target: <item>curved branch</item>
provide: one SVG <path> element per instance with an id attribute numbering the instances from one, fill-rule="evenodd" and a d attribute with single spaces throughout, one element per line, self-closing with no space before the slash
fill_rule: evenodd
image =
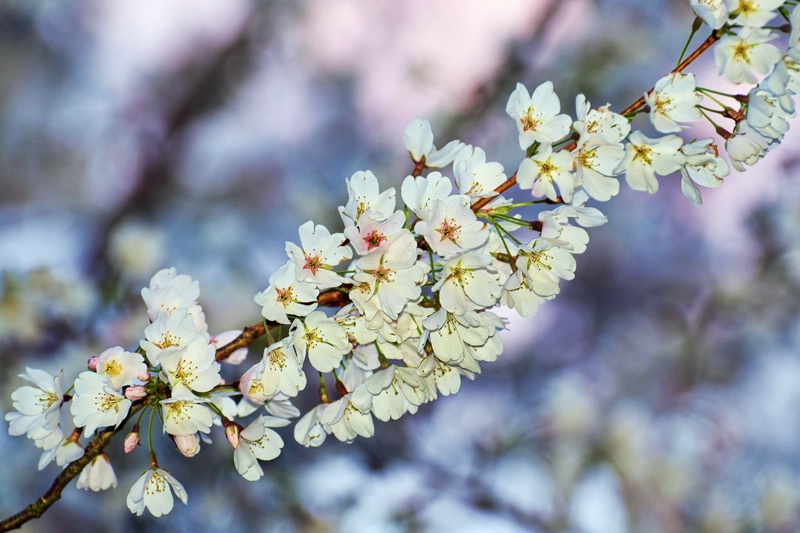
<path id="1" fill-rule="evenodd" d="M 0 522 L 0 532 L 4 532 L 19 528 L 25 523 L 40 516 L 54 503 L 60 498 L 64 489 L 95 457 L 99 456 L 114 437 L 134 414 L 144 407 L 144 403 L 134 403 L 125 419 L 119 426 L 101 431 L 87 444 L 83 455 L 65 467 L 63 471 L 56 477 L 48 490 L 40 497 L 20 512 Z"/>

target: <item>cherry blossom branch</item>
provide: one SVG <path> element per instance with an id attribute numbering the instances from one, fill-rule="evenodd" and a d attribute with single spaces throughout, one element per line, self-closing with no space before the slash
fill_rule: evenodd
<path id="1" fill-rule="evenodd" d="M 226 359 L 236 350 L 247 347 L 258 338 L 266 334 L 268 328 L 280 325 L 270 321 L 262 321 L 251 326 L 245 327 L 240 335 L 230 342 L 218 348 L 215 357 L 216 361 L 222 361 Z M 317 300 L 318 305 L 324 307 L 343 307 L 351 302 L 346 291 L 330 289 L 320 293 Z"/>
<path id="2" fill-rule="evenodd" d="M 675 73 L 682 72 L 717 41 L 722 37 L 722 30 L 716 30 L 677 66 L 672 72 Z M 516 172 L 503 183 L 494 190 L 498 195 L 513 187 L 516 183 Z M 625 115 L 638 109 L 644 105 L 645 101 L 644 95 L 624 109 L 620 114 Z M 481 199 L 473 204 L 471 209 L 475 212 L 479 211 L 492 201 L 494 197 L 488 197 Z M 575 148 L 575 142 L 564 148 L 568 150 Z M 647 93 L 652 92 L 654 88 L 650 88 Z"/>
<path id="3" fill-rule="evenodd" d="M 102 453 L 105 448 L 133 415 L 144 407 L 144 402 L 133 404 L 127 417 L 119 426 L 101 431 L 87 444 L 83 455 L 66 466 L 60 474 L 56 477 L 48 490 L 40 497 L 20 512 L 0 522 L 0 533 L 20 528 L 23 524 L 33 519 L 38 518 L 53 504 L 60 499 L 63 491 L 73 479 L 77 477 L 90 462 Z"/>

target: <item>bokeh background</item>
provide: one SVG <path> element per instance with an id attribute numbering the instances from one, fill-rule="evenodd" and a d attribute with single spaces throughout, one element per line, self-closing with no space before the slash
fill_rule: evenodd
<path id="1" fill-rule="evenodd" d="M 284 261 L 283 242 L 297 239 L 297 226 L 309 219 L 338 228 L 337 206 L 346 202 L 344 179 L 357 170 L 372 169 L 386 187 L 399 185 L 411 168 L 401 137 L 406 123 L 417 116 L 431 119 L 439 146 L 454 138 L 481 146 L 511 174 L 521 160 L 514 123 L 503 114 L 507 96 L 519 80 L 531 87 L 552 79 L 565 111 L 573 113 L 576 93 L 621 110 L 672 67 L 688 34 L 693 15 L 684 0 L 407 0 L 280 0 L 42 1 L 6 0 L 0 8 L 0 415 L 12 409 L 10 397 L 26 365 L 75 377 L 88 358 L 115 344 L 135 348 L 147 320 L 138 292 L 156 270 L 169 265 L 201 281 L 201 303 L 213 332 L 241 327 L 260 320 L 252 297 Z M 592 230 L 589 250 L 578 258 L 577 278 L 530 320 L 511 319 L 503 356 L 454 396 L 441 398 L 400 421 L 377 425 L 375 438 L 344 445 L 331 438 L 319 449 L 302 449 L 285 430 L 286 448 L 259 482 L 246 482 L 236 472 L 222 434 L 192 460 L 162 446 L 159 462 L 185 484 L 190 499 L 165 518 L 135 517 L 124 506 L 128 488 L 147 465 L 144 450 L 122 457 L 119 442 L 108 450 L 121 486 L 99 495 L 70 487 L 44 517 L 25 526 L 22 531 L 81 531 L 456 532 L 796 532 L 800 515 L 800 190 L 796 131 L 791 131 L 782 147 L 745 174 L 732 174 L 720 189 L 704 191 L 704 205 L 697 209 L 681 196 L 677 176 L 663 178 L 655 197 L 626 190 L 603 207 L 610 223 Z M 9 516 L 42 494 L 58 471 L 53 464 L 37 473 L 38 449 L 0 432 L 0 515 Z M 700 82 L 719 87 L 710 56 L 693 68 Z"/>

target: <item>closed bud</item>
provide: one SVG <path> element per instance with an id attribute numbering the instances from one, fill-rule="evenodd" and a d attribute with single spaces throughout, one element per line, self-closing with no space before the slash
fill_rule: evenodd
<path id="1" fill-rule="evenodd" d="M 177 435 L 173 437 L 175 445 L 180 453 L 186 457 L 192 457 L 200 452 L 200 443 L 196 434 L 189 435 Z"/>
<path id="2" fill-rule="evenodd" d="M 128 400 L 135 401 L 145 397 L 147 394 L 143 386 L 131 386 L 126 389 L 124 393 L 125 396 Z"/>

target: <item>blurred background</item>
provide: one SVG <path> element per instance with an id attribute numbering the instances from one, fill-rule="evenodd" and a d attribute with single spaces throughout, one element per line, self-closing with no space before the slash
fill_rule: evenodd
<path id="1" fill-rule="evenodd" d="M 480 146 L 511 175 L 522 157 L 504 103 L 518 80 L 530 88 L 551 79 L 568 114 L 581 91 L 595 104 L 624 108 L 674 66 L 694 18 L 685 0 L 553 0 L 263 1 L 163 0 L 159 2 L 41 1 L 7 0 L 0 7 L 0 415 L 12 410 L 10 395 L 27 365 L 74 378 L 90 357 L 115 344 L 134 349 L 148 320 L 138 292 L 156 270 L 170 265 L 200 281 L 203 307 L 213 333 L 258 322 L 253 295 L 267 286 L 270 273 L 285 261 L 284 240 L 297 241 L 297 227 L 308 219 L 339 229 L 337 207 L 346 201 L 345 179 L 358 170 L 372 169 L 385 187 L 398 186 L 412 168 L 402 143 L 403 127 L 416 116 L 431 120 L 439 147 L 454 138 Z M 678 176 L 664 177 L 657 196 L 624 191 L 603 207 L 610 223 L 590 230 L 590 249 L 578 259 L 577 277 L 532 319 L 511 319 L 503 356 L 454 396 L 441 398 L 400 421 L 376 425 L 376 437 L 344 446 L 331 437 L 320 449 L 304 449 L 284 430 L 285 449 L 255 484 L 239 477 L 220 431 L 196 458 L 187 459 L 165 445 L 158 460 L 186 486 L 190 500 L 159 520 L 131 515 L 124 503 L 129 487 L 147 466 L 144 449 L 122 458 L 120 441 L 108 449 L 121 485 L 100 495 L 67 487 L 60 502 L 22 531 L 105 531 L 426 532 L 795 532 L 800 514 L 800 194 L 796 130 L 790 132 L 782 147 L 745 174 L 732 174 L 720 189 L 704 191 L 704 206 L 696 208 L 680 195 Z M 54 464 L 36 472 L 39 449 L 0 430 L 0 516 L 10 516 L 41 495 L 58 472 Z M 693 68 L 701 82 L 720 89 L 710 56 Z"/>

